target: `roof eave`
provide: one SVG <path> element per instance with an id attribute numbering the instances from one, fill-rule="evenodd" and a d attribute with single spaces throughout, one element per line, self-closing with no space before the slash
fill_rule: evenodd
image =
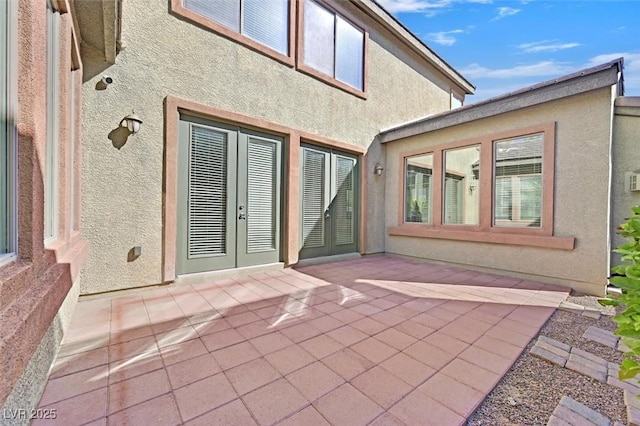
<path id="1" fill-rule="evenodd" d="M 373 19 L 395 35 L 422 58 L 442 72 L 445 76 L 458 86 L 465 94 L 473 94 L 475 91 L 475 86 L 471 83 L 443 59 L 439 56 L 398 20 L 381 6 L 374 0 L 351 0 Z"/>
<path id="2" fill-rule="evenodd" d="M 617 84 L 622 80 L 622 60 L 618 59 L 599 67 L 596 71 L 587 70 L 554 80 L 542 83 L 511 93 L 466 106 L 388 129 L 380 132 L 379 139 L 381 143 L 387 143 L 397 140 L 485 118 L 552 101 L 593 90 Z"/>

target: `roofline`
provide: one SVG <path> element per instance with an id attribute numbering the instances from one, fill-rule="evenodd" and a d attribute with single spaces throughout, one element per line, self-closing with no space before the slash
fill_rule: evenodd
<path id="1" fill-rule="evenodd" d="M 352 0 L 352 2 L 373 19 L 395 35 L 422 58 L 426 60 L 430 65 L 434 66 L 463 90 L 465 94 L 473 94 L 475 91 L 475 86 L 430 48 L 402 23 L 385 9 L 375 0 Z"/>
<path id="2" fill-rule="evenodd" d="M 403 124 L 380 132 L 379 137 L 381 143 L 386 143 L 405 138 L 468 122 L 498 115 L 504 113 L 552 101 L 619 83 L 617 96 L 622 96 L 624 91 L 623 86 L 623 57 L 606 63 L 555 79 L 550 80 L 512 92 L 479 102 Z"/>

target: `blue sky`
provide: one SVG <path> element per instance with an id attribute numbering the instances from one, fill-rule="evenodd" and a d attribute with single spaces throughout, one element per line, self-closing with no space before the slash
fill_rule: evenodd
<path id="1" fill-rule="evenodd" d="M 466 97 L 465 104 L 472 103 L 606 62 L 621 56 L 625 57 L 625 96 L 640 96 L 640 0 L 598 0 L 582 1 L 558 0 L 377 0 L 384 7 L 476 86 L 476 95 Z"/>

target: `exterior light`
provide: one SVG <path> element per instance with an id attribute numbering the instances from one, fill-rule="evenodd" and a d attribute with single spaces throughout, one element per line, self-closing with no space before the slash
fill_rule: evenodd
<path id="1" fill-rule="evenodd" d="M 135 134 L 139 132 L 141 124 L 143 123 L 139 116 L 132 110 L 132 114 L 128 115 L 120 121 L 120 126 L 127 127 L 131 134 Z"/>
<path id="2" fill-rule="evenodd" d="M 478 179 L 477 179 L 474 177 L 472 177 L 468 187 L 469 193 L 471 196 L 478 187 Z"/>
<path id="3" fill-rule="evenodd" d="M 374 170 L 373 170 L 375 175 L 380 176 L 381 176 L 384 169 L 380 164 L 381 163 L 376 163 L 375 167 L 374 165 Z"/>

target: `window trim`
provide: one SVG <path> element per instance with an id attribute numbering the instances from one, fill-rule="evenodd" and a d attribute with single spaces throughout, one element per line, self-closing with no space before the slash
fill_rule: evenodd
<path id="1" fill-rule="evenodd" d="M 18 55 L 17 8 L 15 2 L 6 2 L 6 42 L 7 72 L 5 84 L 6 91 L 7 125 L 6 133 L 7 147 L 7 174 L 8 178 L 6 183 L 7 211 L 6 235 L 8 248 L 7 253 L 0 253 L 0 267 L 5 265 L 17 259 L 18 247 L 17 212 L 18 189 L 17 184 L 17 158 L 18 136 L 17 130 L 18 102 L 17 94 L 18 84 L 18 69 L 17 65 Z"/>
<path id="2" fill-rule="evenodd" d="M 60 169 L 59 165 L 60 159 L 60 97 L 61 91 L 60 82 L 62 62 L 60 56 L 60 49 L 62 24 L 60 11 L 56 7 L 51 0 L 47 2 L 47 69 L 46 124 L 47 136 L 45 148 L 44 189 L 44 230 L 43 235 L 45 248 L 58 240 L 60 227 L 58 222 L 59 218 L 59 186 L 61 181 L 59 175 Z"/>
<path id="3" fill-rule="evenodd" d="M 479 137 L 400 153 L 400 164 L 398 226 L 388 228 L 389 235 L 394 235 L 507 244 L 544 247 L 570 250 L 574 248 L 575 241 L 574 237 L 562 237 L 554 236 L 554 190 L 555 168 L 555 122 L 551 122 L 524 128 L 486 135 Z M 500 140 L 529 135 L 539 133 L 544 134 L 543 147 L 542 180 L 543 184 L 541 228 L 497 227 L 493 225 L 494 193 L 494 143 Z M 480 197 L 479 225 L 471 225 L 443 224 L 443 179 L 444 151 L 480 144 L 480 165 L 481 171 L 479 185 Z M 432 153 L 434 160 L 433 164 L 434 188 L 432 208 L 432 224 L 404 222 L 405 184 L 405 168 L 407 157 Z"/>
<path id="4" fill-rule="evenodd" d="M 369 33 L 364 25 L 351 17 L 346 18 L 352 14 L 348 13 L 340 6 L 334 2 L 330 2 L 323 0 L 313 0 L 318 4 L 339 16 L 344 20 L 363 32 L 363 43 L 362 90 L 353 87 L 308 65 L 304 64 L 304 7 L 307 0 L 300 0 L 298 7 L 297 34 L 298 33 L 296 48 L 296 68 L 301 72 L 317 79 L 329 85 L 342 90 L 363 99 L 367 100 L 368 55 L 369 45 Z"/>
<path id="5" fill-rule="evenodd" d="M 164 188 L 163 195 L 163 249 L 162 278 L 163 282 L 175 280 L 176 238 L 176 228 L 177 172 L 178 168 L 177 157 L 178 129 L 180 112 L 186 114 L 261 132 L 282 136 L 285 140 L 283 166 L 287 172 L 287 176 L 283 181 L 284 219 L 281 230 L 284 243 L 282 256 L 285 264 L 290 265 L 297 263 L 298 257 L 299 179 L 300 143 L 308 143 L 322 147 L 333 148 L 359 156 L 361 163 L 359 175 L 360 205 L 366 206 L 367 188 L 364 171 L 368 168 L 365 148 L 286 126 L 273 122 L 204 104 L 172 95 L 167 95 L 164 99 L 164 144 L 165 148 L 164 165 L 165 171 L 163 181 Z M 360 227 L 358 245 L 361 253 L 365 252 L 367 237 L 366 231 L 367 209 L 361 208 L 359 214 Z"/>
<path id="6" fill-rule="evenodd" d="M 183 5 L 183 0 L 171 0 L 170 5 L 170 12 L 177 16 L 193 23 L 205 29 L 221 35 L 226 38 L 236 42 L 286 65 L 293 68 L 295 65 L 294 53 L 295 49 L 295 37 L 297 5 L 298 1 L 289 1 L 288 28 L 288 55 L 283 54 L 273 49 L 268 46 L 240 33 L 228 28 L 189 9 Z"/>

